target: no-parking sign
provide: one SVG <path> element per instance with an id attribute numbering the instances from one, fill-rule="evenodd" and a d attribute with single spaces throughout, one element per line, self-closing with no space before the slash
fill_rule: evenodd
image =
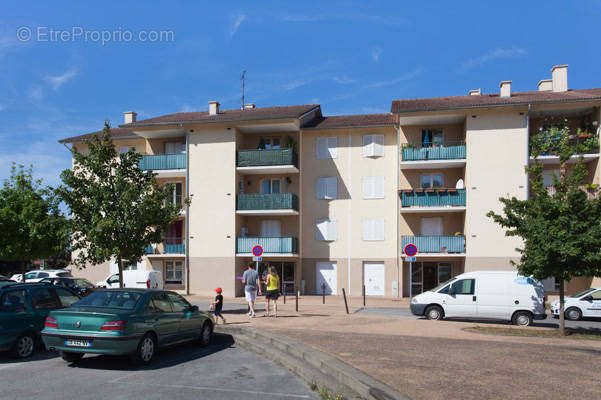
<path id="1" fill-rule="evenodd" d="M 258 245 L 255 245 L 252 249 L 252 253 L 255 257 L 259 257 L 263 254 L 263 250 L 262 246 Z"/>
<path id="2" fill-rule="evenodd" d="M 407 244 L 404 249 L 404 252 L 406 256 L 412 257 L 416 255 L 418 251 L 418 247 L 413 244 Z"/>

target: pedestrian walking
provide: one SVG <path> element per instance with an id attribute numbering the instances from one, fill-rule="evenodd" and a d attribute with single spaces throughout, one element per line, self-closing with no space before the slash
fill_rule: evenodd
<path id="1" fill-rule="evenodd" d="M 261 295 L 261 289 L 259 281 L 259 276 L 257 272 L 254 268 L 254 264 L 251 262 L 249 262 L 246 270 L 243 275 L 242 283 L 245 285 L 245 297 L 250 309 L 248 316 L 254 319 L 255 315 L 255 311 L 254 307 L 257 294 Z"/>
<path id="2" fill-rule="evenodd" d="M 214 322 L 216 326 L 218 323 L 218 318 L 222 319 L 223 324 L 227 323 L 225 319 L 222 315 L 222 310 L 223 302 L 222 289 L 219 287 L 215 289 L 215 290 L 217 294 L 213 303 L 211 303 L 212 308 L 214 316 Z"/>
<path id="3" fill-rule="evenodd" d="M 277 301 L 279 296 L 280 290 L 280 280 L 276 268 L 273 266 L 269 266 L 269 273 L 265 279 L 266 291 L 266 312 L 265 316 L 268 317 L 270 316 L 270 302 L 273 301 L 274 311 L 273 317 L 277 317 Z"/>

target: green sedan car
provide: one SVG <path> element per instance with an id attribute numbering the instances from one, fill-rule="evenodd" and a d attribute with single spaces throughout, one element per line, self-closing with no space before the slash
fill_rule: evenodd
<path id="1" fill-rule="evenodd" d="M 213 322 L 207 314 L 199 312 L 198 307 L 190 304 L 180 295 L 172 291 L 141 289 L 102 289 L 94 292 L 73 305 L 70 309 L 51 312 L 46 319 L 42 337 L 47 349 L 59 351 L 63 359 L 68 362 L 77 362 L 87 353 L 109 355 L 129 355 L 135 363 L 149 364 L 158 349 L 189 341 L 196 341 L 203 345 L 209 344 L 213 330 Z"/>

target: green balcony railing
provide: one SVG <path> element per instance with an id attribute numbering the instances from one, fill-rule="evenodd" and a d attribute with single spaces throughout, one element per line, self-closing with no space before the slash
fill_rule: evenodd
<path id="1" fill-rule="evenodd" d="M 416 161 L 439 160 L 466 159 L 466 147 L 464 143 L 460 145 L 428 147 L 417 148 L 411 147 L 402 147 L 402 161 Z"/>
<path id="2" fill-rule="evenodd" d="M 298 254 L 298 239 L 291 237 L 273 238 L 261 237 L 257 238 L 243 237 L 238 237 L 236 245 L 236 253 L 251 253 L 254 246 L 259 245 L 263 247 L 264 253 L 281 254 Z"/>
<path id="3" fill-rule="evenodd" d="M 161 170 L 186 169 L 186 154 L 162 154 L 160 155 L 143 155 L 139 162 L 139 168 L 143 170 Z"/>
<path id="4" fill-rule="evenodd" d="M 407 244 L 412 244 L 416 245 L 418 249 L 418 253 L 465 253 L 465 237 L 461 235 L 462 236 L 402 236 L 402 249 L 404 249 Z"/>
<path id="5" fill-rule="evenodd" d="M 291 210 L 298 211 L 299 201 L 297 196 L 291 193 L 282 193 L 280 194 L 239 194 L 237 197 L 237 210 Z"/>
<path id="6" fill-rule="evenodd" d="M 237 152 L 237 166 L 240 167 L 263 166 L 293 165 L 298 167 L 298 157 L 292 148 L 287 148 L 283 149 L 241 150 Z"/>
<path id="7" fill-rule="evenodd" d="M 466 189 L 419 189 L 417 190 L 406 190 L 402 191 L 402 207 L 445 207 L 466 206 Z"/>
<path id="8" fill-rule="evenodd" d="M 164 252 L 167 254 L 184 254 L 185 252 L 185 244 L 181 243 L 183 244 L 165 244 L 164 247 Z"/>

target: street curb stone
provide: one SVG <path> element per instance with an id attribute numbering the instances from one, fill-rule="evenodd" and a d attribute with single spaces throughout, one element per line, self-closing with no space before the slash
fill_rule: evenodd
<path id="1" fill-rule="evenodd" d="M 326 387 L 336 392 L 341 392 L 349 399 L 387 400 L 410 400 L 408 396 L 402 394 L 394 389 L 359 370 L 327 354 L 310 347 L 287 338 L 253 328 L 216 325 L 215 332 L 231 335 L 237 344 L 247 349 L 265 356 L 275 362 L 289 369 L 310 384 L 315 384 Z"/>

